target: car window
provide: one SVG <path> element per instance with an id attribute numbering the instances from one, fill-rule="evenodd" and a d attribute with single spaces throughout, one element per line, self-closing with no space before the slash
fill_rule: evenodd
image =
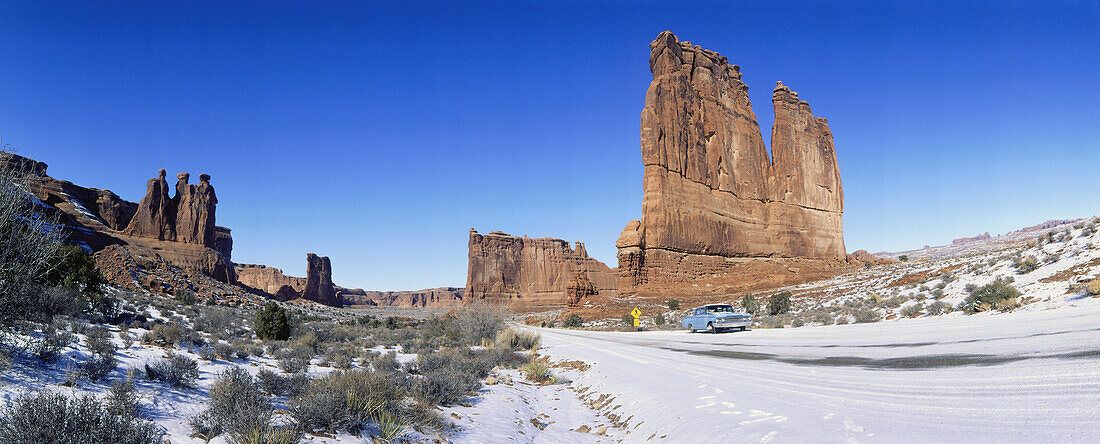
<path id="1" fill-rule="evenodd" d="M 695 310 L 695 315 L 700 315 L 704 313 L 704 309 L 703 308 L 699 308 Z"/>
<path id="2" fill-rule="evenodd" d="M 729 305 L 723 305 L 719 306 L 711 306 L 706 308 L 707 313 L 733 313 L 733 308 Z"/>

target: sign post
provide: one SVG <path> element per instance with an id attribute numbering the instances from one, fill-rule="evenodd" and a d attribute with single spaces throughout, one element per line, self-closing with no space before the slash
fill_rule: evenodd
<path id="1" fill-rule="evenodd" d="M 633 326 L 637 327 L 640 325 L 639 320 L 639 316 L 641 315 L 641 311 L 637 308 L 634 308 L 630 313 L 633 317 Z"/>

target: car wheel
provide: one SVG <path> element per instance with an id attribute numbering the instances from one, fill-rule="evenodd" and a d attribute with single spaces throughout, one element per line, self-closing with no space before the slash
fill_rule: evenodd
<path id="1" fill-rule="evenodd" d="M 710 333 L 717 333 L 718 331 L 713 325 L 713 323 L 708 323 L 707 327 L 707 331 Z"/>
<path id="2" fill-rule="evenodd" d="M 747 327 L 748 326 L 741 326 L 740 329 L 740 331 L 746 331 Z"/>

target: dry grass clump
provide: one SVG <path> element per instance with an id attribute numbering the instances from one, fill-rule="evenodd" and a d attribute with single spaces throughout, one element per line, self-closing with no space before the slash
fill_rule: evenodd
<path id="1" fill-rule="evenodd" d="M 499 332 L 496 339 L 496 345 L 499 347 L 506 347 L 515 350 L 522 350 L 537 351 L 541 344 L 541 337 L 538 333 L 518 331 L 508 328 Z"/>

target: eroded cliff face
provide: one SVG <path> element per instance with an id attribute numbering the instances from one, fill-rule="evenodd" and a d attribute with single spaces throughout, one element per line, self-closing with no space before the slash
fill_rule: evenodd
<path id="1" fill-rule="evenodd" d="M 488 299 L 498 302 L 508 302 L 520 309 L 566 307 L 569 301 L 569 285 L 579 273 L 599 291 L 614 292 L 618 285 L 618 273 L 604 264 L 588 256 L 582 243 L 577 242 L 575 248 L 570 248 L 569 243 L 560 239 L 519 237 L 500 232 L 493 232 L 483 235 L 471 228 L 469 242 L 469 260 L 466 293 L 466 301 Z"/>
<path id="2" fill-rule="evenodd" d="M 230 259 L 232 244 L 229 228 L 213 226 L 213 202 L 206 209 L 210 216 L 203 222 L 213 234 L 211 242 L 192 242 L 190 246 L 176 239 L 176 216 L 179 205 L 170 197 L 164 170 L 147 182 L 147 191 L 140 204 L 126 201 L 111 191 L 81 186 L 47 176 L 48 164 L 9 153 L 0 153 L 0 165 L 16 165 L 28 172 L 28 191 L 57 214 L 68 235 L 67 241 L 96 254 L 97 265 L 110 283 L 125 288 L 140 288 L 168 295 L 181 288 L 203 293 L 199 296 L 212 296 L 219 300 L 224 297 L 234 300 L 245 296 L 231 285 L 235 282 L 235 271 Z"/>
<path id="3" fill-rule="evenodd" d="M 437 288 L 409 291 L 370 291 L 359 289 L 346 289 L 338 288 L 338 292 L 343 299 L 345 304 L 387 307 L 449 309 L 460 307 L 464 300 L 465 288 L 441 287 Z"/>
<path id="4" fill-rule="evenodd" d="M 638 286 L 651 282 L 685 282 L 698 277 L 724 273 L 730 269 L 729 259 L 751 257 L 817 258 L 842 260 L 845 256 L 842 229 L 843 195 L 832 135 L 825 119 L 814 116 L 807 102 L 781 83 L 773 91 L 774 126 L 772 132 L 773 155 L 769 157 L 738 66 L 728 64 L 726 57 L 681 40 L 667 30 L 651 43 L 650 65 L 653 77 L 641 116 L 641 151 L 644 168 L 644 192 L 642 218 L 627 225 L 617 242 L 621 292 L 630 293 Z"/>
<path id="5" fill-rule="evenodd" d="M 306 278 L 295 277 L 285 275 L 281 269 L 262 265 L 252 264 L 236 264 L 236 272 L 238 283 L 271 295 L 276 295 L 282 286 L 289 286 L 295 293 L 295 297 L 305 289 L 306 283 Z M 284 292 L 284 297 L 288 294 Z"/>

